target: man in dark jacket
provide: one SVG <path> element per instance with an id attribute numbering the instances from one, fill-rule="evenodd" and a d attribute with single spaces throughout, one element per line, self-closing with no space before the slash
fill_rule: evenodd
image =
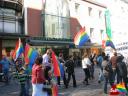
<path id="1" fill-rule="evenodd" d="M 128 84 L 127 79 L 127 68 L 125 62 L 123 62 L 124 57 L 121 55 L 122 56 L 118 56 L 117 59 L 117 71 L 118 69 L 117 74 L 117 83 L 119 83 L 124 82 L 125 84 L 126 89 L 128 89 L 127 86 L 127 82 Z"/>
<path id="2" fill-rule="evenodd" d="M 70 59 L 66 61 L 65 65 L 67 68 L 66 72 L 68 73 L 67 86 L 69 84 L 71 76 L 72 76 L 73 80 L 73 87 L 76 87 L 75 72 L 74 71 L 74 64 L 72 55 L 70 55 L 69 58 Z"/>

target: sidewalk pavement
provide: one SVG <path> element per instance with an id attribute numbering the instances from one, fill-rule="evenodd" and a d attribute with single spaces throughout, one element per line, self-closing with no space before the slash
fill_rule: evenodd
<path id="1" fill-rule="evenodd" d="M 77 87 L 75 88 L 73 88 L 72 83 L 72 78 L 70 83 L 68 89 L 65 89 L 63 85 L 63 83 L 61 87 L 59 87 L 59 96 L 107 96 L 103 94 L 103 83 L 99 84 L 98 83 L 98 70 L 96 66 L 95 71 L 95 79 L 93 80 L 89 80 L 90 85 L 84 85 L 82 82 L 84 78 L 84 73 L 82 69 L 83 68 L 77 67 L 79 68 L 75 68 L 75 74 L 77 83 Z M 8 86 L 5 86 L 3 82 L 2 84 L 0 81 L 0 96 L 18 96 L 19 92 L 19 84 L 16 82 L 12 81 Z M 32 93 L 32 89 L 30 87 L 30 94 Z"/>

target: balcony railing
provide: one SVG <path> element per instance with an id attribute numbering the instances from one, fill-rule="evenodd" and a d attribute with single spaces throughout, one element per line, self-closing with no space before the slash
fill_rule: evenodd
<path id="1" fill-rule="evenodd" d="M 5 8 L 13 9 L 19 12 L 23 11 L 22 10 L 23 4 L 23 0 L 0 0 L 0 7 Z"/>

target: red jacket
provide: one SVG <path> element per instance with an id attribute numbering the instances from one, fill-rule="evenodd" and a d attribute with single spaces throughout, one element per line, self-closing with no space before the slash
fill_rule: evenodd
<path id="1" fill-rule="evenodd" d="M 41 84 L 45 82 L 44 72 L 41 65 L 34 64 L 32 70 L 32 83 L 35 84 Z"/>

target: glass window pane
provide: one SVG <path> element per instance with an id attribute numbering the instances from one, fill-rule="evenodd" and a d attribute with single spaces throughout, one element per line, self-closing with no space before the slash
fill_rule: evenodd
<path id="1" fill-rule="evenodd" d="M 15 23 L 13 22 L 4 22 L 4 32 L 9 33 L 15 33 Z"/>

